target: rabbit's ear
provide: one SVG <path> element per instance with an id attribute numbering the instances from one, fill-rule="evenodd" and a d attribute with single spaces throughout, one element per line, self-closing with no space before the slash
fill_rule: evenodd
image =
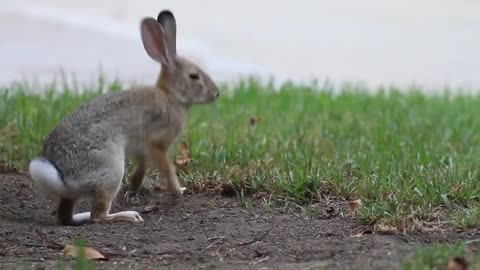
<path id="1" fill-rule="evenodd" d="M 143 45 L 147 53 L 150 57 L 163 65 L 167 66 L 171 66 L 173 63 L 171 56 L 168 51 L 165 32 L 162 26 L 153 18 L 146 17 L 142 20 L 141 25 L 141 34 Z"/>
<path id="2" fill-rule="evenodd" d="M 176 24 L 176 20 L 172 12 L 168 10 L 164 10 L 159 13 L 159 14 L 157 18 L 158 23 L 160 23 L 164 29 L 165 30 L 167 45 L 168 45 L 169 53 L 173 56 L 171 57 L 176 57 L 176 33 L 177 29 Z"/>

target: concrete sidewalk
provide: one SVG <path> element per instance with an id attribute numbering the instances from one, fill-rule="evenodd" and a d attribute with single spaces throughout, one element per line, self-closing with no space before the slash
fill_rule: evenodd
<path id="1" fill-rule="evenodd" d="M 480 1 L 439 0 L 343 1 L 306 0 L 298 2 L 284 0 L 236 1 L 207 0 L 203 1 L 169 0 L 162 1 L 144 0 L 88 0 L 78 1 L 56 0 L 16 0 L 0 3 L 0 53 L 2 61 L 0 68 L 0 84 L 6 84 L 16 79 L 37 77 L 41 82 L 51 80 L 61 67 L 81 81 L 89 81 L 97 78 L 100 66 L 109 78 L 118 77 L 123 80 L 150 83 L 154 81 L 159 68 L 143 51 L 139 33 L 139 21 L 144 15 L 155 16 L 161 8 L 170 8 L 178 18 L 179 52 L 193 59 L 212 73 L 214 78 L 220 81 L 229 81 L 252 74 L 265 78 L 273 76 L 280 81 L 291 79 L 295 80 L 328 79 L 334 82 L 360 81 L 372 86 L 393 83 L 400 86 L 416 83 L 429 88 L 440 88 L 447 84 L 452 86 L 480 89 Z"/>

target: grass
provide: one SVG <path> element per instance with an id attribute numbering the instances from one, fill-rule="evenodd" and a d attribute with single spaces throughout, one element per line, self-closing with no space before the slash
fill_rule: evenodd
<path id="1" fill-rule="evenodd" d="M 403 261 L 402 268 L 406 270 L 422 270 L 459 269 L 479 269 L 480 265 L 480 256 L 478 256 L 478 245 L 473 244 L 468 244 L 463 242 L 459 242 L 451 245 L 439 244 L 424 247 L 415 252 L 415 254 Z M 464 268 L 465 262 L 468 267 Z M 457 269 L 453 267 L 457 265 Z"/>
<path id="2" fill-rule="evenodd" d="M 337 93 L 327 86 L 307 86 L 286 84 L 275 90 L 271 85 L 260 85 L 252 81 L 245 81 L 235 87 L 234 91 L 223 90 L 222 96 L 215 105 L 194 107 L 191 111 L 188 126 L 179 141 L 188 142 L 193 161 L 189 166 L 190 173 L 182 177 L 190 186 L 228 182 L 243 194 L 266 193 L 307 204 L 328 196 L 346 199 L 358 197 L 362 200 L 361 217 L 367 221 L 404 222 L 415 225 L 418 221 L 451 220 L 455 225 L 466 227 L 477 225 L 480 217 L 480 96 L 454 96 L 447 93 L 427 96 L 414 89 L 407 92 L 395 90 L 371 92 L 358 87 L 346 86 Z M 67 114 L 83 103 L 106 90 L 115 91 L 120 88 L 118 84 L 107 85 L 100 83 L 97 88 L 80 91 L 53 84 L 45 89 L 45 95 L 32 94 L 28 85 L 16 85 L 0 91 L 0 157 L 4 164 L 24 169 L 31 158 L 40 154 L 43 140 L 50 130 Z"/>

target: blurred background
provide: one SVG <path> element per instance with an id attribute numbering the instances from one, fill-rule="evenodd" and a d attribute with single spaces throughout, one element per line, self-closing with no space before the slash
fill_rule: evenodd
<path id="1" fill-rule="evenodd" d="M 171 0 L 158 1 L 150 0 L 14 0 L 0 3 L 0 60 L 0 86 L 21 79 L 35 79 L 41 82 L 51 81 L 63 68 L 67 75 L 75 74 L 75 79 L 86 82 L 96 80 L 100 71 L 110 79 L 118 78 L 126 82 L 153 83 L 160 67 L 144 53 L 139 32 L 139 21 L 144 16 L 156 16 L 161 9 L 171 9 L 178 19 L 178 52 L 191 58 L 210 72 L 217 81 L 230 82 L 252 75 L 265 79 L 272 77 L 280 83 L 286 80 L 309 82 L 313 79 L 341 82 L 360 82 L 372 87 L 383 85 L 409 86 L 413 83 L 432 90 L 447 86 L 469 90 L 480 89 L 480 0 L 420 0 L 360 1 L 286 0 L 240 1 L 206 0 L 201 1 Z"/>

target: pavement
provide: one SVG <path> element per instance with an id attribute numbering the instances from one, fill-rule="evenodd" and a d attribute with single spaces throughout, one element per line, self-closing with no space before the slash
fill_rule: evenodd
<path id="1" fill-rule="evenodd" d="M 392 0 L 388 1 L 368 0 L 361 1 L 349 0 L 330 1 L 322 0 L 291 1 L 286 0 L 238 1 L 206 0 L 202 1 L 172 0 L 155 1 L 151 0 L 84 0 L 80 1 L 58 0 L 16 0 L 0 2 L 0 33 L 2 37 L 0 44 L 0 85 L 6 85 L 15 80 L 27 79 L 48 82 L 59 76 L 61 69 L 70 77 L 82 82 L 90 82 L 96 80 L 100 71 L 109 79 L 118 78 L 125 82 L 153 83 L 160 67 L 144 53 L 139 32 L 139 22 L 143 16 L 156 16 L 162 8 L 172 9 L 178 19 L 178 52 L 192 59 L 210 72 L 216 81 L 233 82 L 240 78 L 252 75 L 265 79 L 273 78 L 280 83 L 288 80 L 308 82 L 314 79 L 336 83 L 359 82 L 371 87 L 386 85 L 408 86 L 414 83 L 430 91 L 442 90 L 445 86 L 480 92 L 480 0 Z"/>

